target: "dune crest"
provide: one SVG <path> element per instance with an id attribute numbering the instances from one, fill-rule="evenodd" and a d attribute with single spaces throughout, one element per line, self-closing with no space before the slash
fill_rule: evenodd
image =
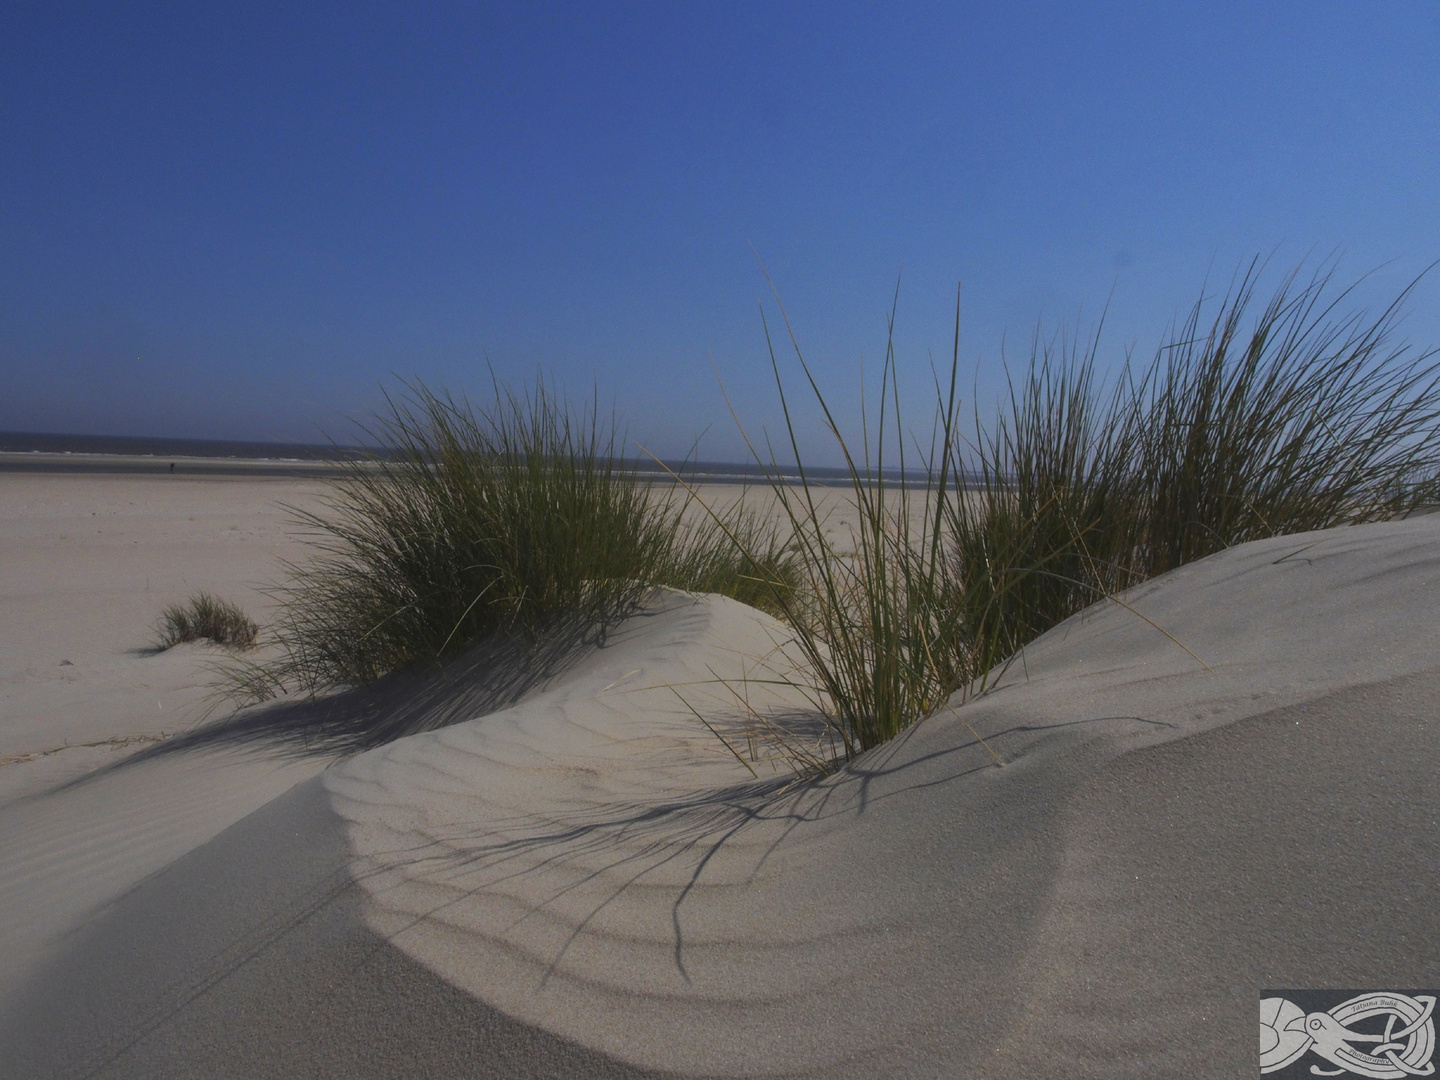
<path id="1" fill-rule="evenodd" d="M 369 925 L 416 961 L 507 1014 L 638 1066 L 719 1075 L 875 1075 L 968 1067 L 985 1076 L 1064 1066 L 1073 1075 L 1123 1075 L 1235 1056 L 1237 1032 L 1249 1034 L 1260 985 L 1348 985 L 1436 972 L 1433 860 L 1438 727 L 1427 711 L 1440 682 L 1440 518 L 1428 517 L 1252 542 L 1180 569 L 1067 621 L 1031 645 L 987 694 L 939 714 L 818 784 L 796 787 L 762 770 L 757 781 L 681 703 L 673 687 L 712 722 L 734 720 L 735 700 L 714 679 L 746 684 L 757 711 L 797 706 L 756 679 L 758 662 L 784 640 L 780 624 L 729 600 L 669 594 L 549 690 L 512 709 L 370 751 L 325 774 L 333 808 L 345 819 Z M 1364 921 L 1366 880 L 1343 869 L 1363 855 L 1375 791 L 1384 792 L 1387 831 L 1401 843 L 1385 868 L 1418 901 Z M 973 730 L 1007 762 L 998 767 Z"/>

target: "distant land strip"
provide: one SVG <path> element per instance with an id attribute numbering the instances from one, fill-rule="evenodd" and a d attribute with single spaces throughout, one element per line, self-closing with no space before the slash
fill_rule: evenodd
<path id="1" fill-rule="evenodd" d="M 381 448 L 319 444 L 48 433 L 0 432 L 0 473 L 153 474 L 311 478 L 336 478 L 346 462 L 382 460 L 390 454 Z M 667 462 L 663 467 L 648 458 L 628 462 L 643 478 L 669 480 L 666 466 L 692 484 L 766 484 L 765 472 L 757 464 L 701 461 Z M 806 477 L 812 485 L 827 487 L 851 486 L 850 474 L 843 468 L 806 467 Z M 885 469 L 882 477 L 887 484 L 901 483 L 899 470 Z M 799 473 L 781 466 L 783 480 L 796 484 Z M 911 475 L 905 482 L 906 487 L 923 487 L 924 477 Z"/>

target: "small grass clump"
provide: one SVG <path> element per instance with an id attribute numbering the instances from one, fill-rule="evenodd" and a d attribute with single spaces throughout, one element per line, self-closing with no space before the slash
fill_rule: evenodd
<path id="1" fill-rule="evenodd" d="M 283 692 L 365 684 L 398 669 L 446 663 L 479 641 L 515 631 L 536 640 L 563 624 L 569 634 L 578 626 L 596 636 L 632 610 L 658 585 L 768 600 L 787 595 L 796 579 L 788 551 L 773 527 L 739 510 L 726 517 L 726 528 L 751 540 L 744 554 L 717 527 L 690 528 L 684 520 L 686 498 L 643 480 L 623 451 L 615 420 L 604 422 L 594 404 L 577 414 L 539 383 L 524 397 L 494 381 L 492 399 L 484 410 L 417 384 L 388 399 L 388 411 L 362 433 L 387 451 L 372 461 L 351 461 L 324 509 L 295 515 L 314 540 L 315 560 L 290 568 L 291 582 L 276 593 L 280 606 L 274 634 L 281 658 L 237 672 L 232 682 L 240 698 L 261 698 Z"/>
<path id="2" fill-rule="evenodd" d="M 181 643 L 207 640 L 219 645 L 237 649 L 248 649 L 255 645 L 259 627 L 237 605 L 217 598 L 206 592 L 199 592 L 183 605 L 170 605 L 163 610 L 156 627 L 157 647 L 162 651 Z"/>

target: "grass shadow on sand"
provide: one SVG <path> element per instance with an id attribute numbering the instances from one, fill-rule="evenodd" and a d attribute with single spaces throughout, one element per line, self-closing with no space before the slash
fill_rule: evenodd
<path id="1" fill-rule="evenodd" d="M 240 748 L 281 757 L 349 756 L 407 736 L 464 722 L 508 708 L 548 686 L 599 646 L 592 627 L 570 622 L 538 638 L 519 633 L 482 642 L 442 668 L 400 670 L 367 685 L 327 694 L 273 700 L 197 726 L 53 788 L 47 794 L 76 787 L 122 769 L 188 752 Z"/>
<path id="2" fill-rule="evenodd" d="M 747 857 L 749 875 L 758 875 L 781 846 L 798 829 L 844 815 L 864 816 L 882 802 L 924 790 L 968 781 L 995 768 L 989 745 L 977 735 L 917 753 L 902 753 L 915 732 L 913 728 L 823 777 L 797 784 L 795 776 L 780 776 L 720 787 L 587 807 L 567 806 L 560 817 L 542 811 L 470 818 L 457 830 L 443 828 L 429 840 L 365 853 L 364 868 L 356 867 L 357 883 L 373 877 L 383 891 L 395 888 L 395 870 L 415 867 L 429 897 L 437 885 L 443 897 L 410 914 L 402 933 L 492 890 L 508 896 L 526 879 L 553 874 L 553 887 L 534 904 L 533 912 L 549 911 L 569 924 L 568 932 L 551 946 L 542 983 L 558 972 L 568 953 L 595 921 L 632 890 L 651 891 L 668 878 L 672 962 L 677 973 L 689 984 L 682 911 L 722 852 L 755 828 L 770 830 Z M 1013 724 L 988 736 L 1019 756 L 1051 738 L 1086 741 L 1083 730 L 1117 724 L 1168 727 L 1173 725 L 1137 716 L 1087 716 L 1053 723 Z M 784 714 L 776 723 L 823 724 L 823 718 Z M 581 912 L 573 909 L 577 893 L 593 893 Z M 887 781 L 883 794 L 872 789 L 879 781 Z"/>

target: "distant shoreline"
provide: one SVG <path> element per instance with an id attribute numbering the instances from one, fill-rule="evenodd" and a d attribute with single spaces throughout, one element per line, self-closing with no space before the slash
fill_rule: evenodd
<path id="1" fill-rule="evenodd" d="M 341 475 L 345 464 L 360 459 L 377 459 L 381 452 L 373 448 L 333 445 L 136 437 L 0 432 L 0 474 L 12 473 L 218 476 L 334 479 Z M 646 458 L 632 463 L 642 478 L 658 480 L 670 479 L 669 467 L 694 484 L 768 484 L 765 474 L 756 464 L 705 461 L 667 462 L 665 468 Z M 852 480 L 845 469 L 815 467 L 805 469 L 810 484 L 821 487 L 849 487 Z M 898 472 L 886 469 L 884 478 L 890 483 L 899 482 Z M 798 474 L 786 470 L 786 481 L 798 483 Z M 906 486 L 919 486 L 923 482 L 914 479 Z"/>
<path id="2" fill-rule="evenodd" d="M 252 458 L 236 456 L 212 457 L 173 455 L 21 451 L 0 449 L 0 474 L 95 475 L 161 475 L 225 477 L 337 479 L 344 475 L 346 462 L 334 459 Z M 674 465 L 687 484 L 767 485 L 769 481 L 758 469 L 720 463 Z M 852 481 L 842 469 L 806 469 L 808 480 L 813 487 L 849 487 Z M 650 462 L 640 462 L 635 469 L 641 479 L 667 482 L 673 475 Z M 787 483 L 798 484 L 798 475 L 786 474 Z M 886 476 L 887 483 L 897 483 L 899 478 Z M 918 487 L 922 484 L 913 481 L 907 486 Z"/>
<path id="3" fill-rule="evenodd" d="M 190 476 L 235 477 L 332 478 L 341 476 L 341 462 L 320 460 L 220 458 L 63 452 L 45 453 L 36 451 L 20 452 L 0 450 L 0 474 L 147 475 L 169 474 Z"/>
<path id="4" fill-rule="evenodd" d="M 0 454 L 97 455 L 127 457 L 331 461 L 372 453 L 364 447 L 286 442 L 29 432 L 0 431 Z"/>

